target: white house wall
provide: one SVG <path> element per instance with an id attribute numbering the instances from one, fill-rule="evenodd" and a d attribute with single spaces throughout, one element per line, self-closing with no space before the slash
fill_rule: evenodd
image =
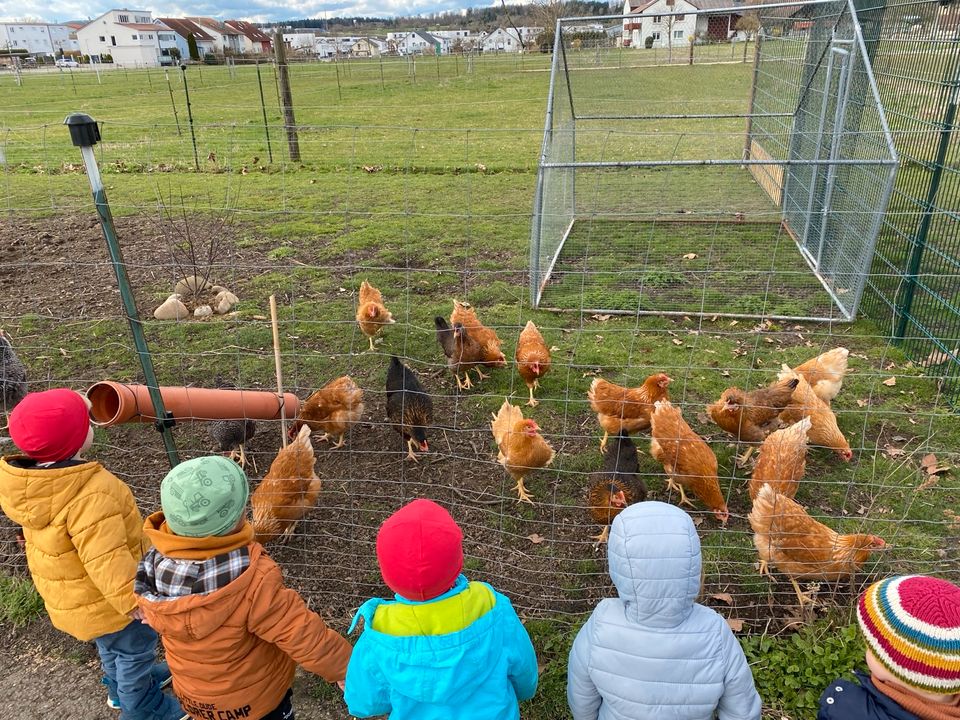
<path id="1" fill-rule="evenodd" d="M 672 6 L 667 4 L 666 0 L 658 0 L 654 4 L 644 9 L 641 16 L 625 19 L 624 24 L 640 24 L 641 28 L 630 30 L 629 37 L 631 46 L 637 48 L 645 48 L 646 37 L 654 36 L 653 47 L 661 48 L 674 47 L 686 47 L 701 28 L 705 32 L 707 24 L 706 18 L 697 16 L 697 8 L 683 0 L 676 0 Z M 682 21 L 678 16 L 667 16 L 673 12 L 684 12 Z"/>

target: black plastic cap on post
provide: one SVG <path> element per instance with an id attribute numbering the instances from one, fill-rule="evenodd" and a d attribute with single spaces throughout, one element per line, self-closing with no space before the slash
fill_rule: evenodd
<path id="1" fill-rule="evenodd" d="M 78 147 L 94 146 L 99 142 L 101 138 L 98 125 L 94 119 L 87 114 L 79 113 L 70 114 L 63 123 L 68 126 L 73 144 Z"/>

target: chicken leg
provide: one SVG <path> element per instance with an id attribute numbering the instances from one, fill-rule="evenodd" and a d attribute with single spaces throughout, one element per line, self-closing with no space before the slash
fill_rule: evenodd
<path id="1" fill-rule="evenodd" d="M 667 481 L 668 489 L 679 492 L 680 496 L 679 505 L 686 505 L 692 507 L 696 507 L 687 497 L 682 485 L 678 483 L 672 478 L 668 476 Z"/>
<path id="2" fill-rule="evenodd" d="M 539 401 L 534 398 L 534 388 L 538 386 L 538 383 L 535 381 L 533 385 L 528 385 L 529 393 L 529 400 L 526 404 L 534 407 L 539 405 Z"/>
<path id="3" fill-rule="evenodd" d="M 525 502 L 533 504 L 532 495 L 529 494 L 526 489 L 523 480 L 522 476 L 517 479 L 517 484 L 514 489 L 518 494 L 518 502 Z"/>
<path id="4" fill-rule="evenodd" d="M 590 537 L 596 541 L 596 545 L 599 546 L 599 545 L 607 542 L 609 537 L 610 525 L 605 525 L 602 530 L 600 534 L 592 536 Z"/>
<path id="5" fill-rule="evenodd" d="M 413 449 L 415 442 L 411 437 L 407 442 L 408 446 L 408 455 L 407 457 L 415 462 L 419 462 L 419 461 Z"/>
<path id="6" fill-rule="evenodd" d="M 372 336 L 368 336 L 369 344 L 369 349 L 372 353 L 375 349 L 374 340 Z"/>
<path id="7" fill-rule="evenodd" d="M 474 386 L 469 377 L 469 369 L 465 374 L 463 382 L 461 381 L 459 375 L 455 374 L 458 390 L 465 390 L 470 389 Z"/>
<path id="8" fill-rule="evenodd" d="M 479 380 L 487 379 L 491 375 L 485 374 L 481 371 L 479 367 L 474 367 L 470 368 L 477 374 Z"/>
<path id="9" fill-rule="evenodd" d="M 345 444 L 344 434 L 340 434 L 336 443 L 331 446 L 331 449 L 337 449 L 343 447 L 346 443 Z"/>
<path id="10" fill-rule="evenodd" d="M 608 432 L 604 431 L 604 434 L 600 442 L 600 450 L 601 454 L 604 453 L 608 442 L 609 434 Z"/>
<path id="11" fill-rule="evenodd" d="M 798 583 L 794 578 L 789 578 L 795 590 L 801 610 L 803 609 L 804 605 L 808 603 L 813 605 L 815 601 L 814 597 L 808 593 L 802 592 Z"/>

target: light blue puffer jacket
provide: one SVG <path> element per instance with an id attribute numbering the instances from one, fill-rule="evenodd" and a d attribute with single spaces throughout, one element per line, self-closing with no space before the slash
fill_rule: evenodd
<path id="1" fill-rule="evenodd" d="M 608 545 L 609 570 L 620 597 L 602 600 L 577 636 L 570 652 L 568 671 L 568 702 L 575 720 L 710 720 L 760 720 L 762 704 L 742 650 L 722 616 L 695 602 L 701 587 L 701 546 L 689 514 L 673 506 L 658 502 L 642 502 L 622 511 L 613 523 Z"/>

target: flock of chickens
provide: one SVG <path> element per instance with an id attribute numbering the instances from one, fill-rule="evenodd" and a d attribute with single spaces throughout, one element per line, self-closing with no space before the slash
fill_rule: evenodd
<path id="1" fill-rule="evenodd" d="M 785 365 L 773 385 L 748 392 L 731 386 L 706 410 L 714 423 L 749 448 L 743 460 L 759 445 L 759 452 L 748 488 L 753 507 L 748 516 L 763 575 L 772 565 L 791 580 L 802 608 L 810 599 L 801 589 L 797 580 L 835 581 L 853 576 L 874 551 L 887 546 L 881 538 L 868 534 L 842 535 L 814 519 L 793 499 L 805 474 L 808 444 L 830 449 L 846 462 L 853 454 L 831 408 L 847 370 L 848 350 L 837 347 L 792 369 Z M 630 434 L 649 432 L 651 456 L 663 466 L 669 489 L 678 492 L 681 504 L 691 505 L 688 491 L 712 511 L 720 525 L 726 525 L 730 513 L 718 481 L 718 461 L 712 449 L 684 420 L 681 410 L 669 401 L 670 376 L 659 372 L 648 377 L 640 387 L 622 387 L 597 377 L 586 394 L 602 431 L 602 471 L 590 475 L 587 492 L 589 515 L 604 528 L 595 540 L 606 541 L 611 521 L 628 505 L 645 500 L 648 491 L 639 473 L 638 451 Z M 335 448 L 344 446 L 346 434 L 364 412 L 363 391 L 349 376 L 340 376 L 303 401 L 288 434 L 292 442 L 280 451 L 251 497 L 253 524 L 260 543 L 290 537 L 297 522 L 315 505 L 322 484 L 315 472 L 311 434 L 322 431 L 321 441 L 336 438 Z M 471 370 L 480 381 L 488 377 L 481 369 L 507 366 L 496 331 L 483 325 L 470 305 L 455 300 L 450 318 L 435 317 L 436 337 L 460 391 L 472 388 Z M 549 466 L 556 455 L 534 419 L 524 417 L 522 409 L 506 400 L 491 420 L 491 431 L 499 450 L 498 461 L 515 481 L 519 501 L 534 502 L 523 481 L 530 472 Z M 411 460 L 429 449 L 427 433 L 433 422 L 433 401 L 414 372 L 392 355 L 386 377 L 387 420 L 404 440 Z M 519 336 L 515 357 L 517 371 L 529 389 L 528 406 L 537 406 L 534 391 L 551 366 L 550 350 L 534 323 L 528 322 Z M 356 321 L 374 349 L 374 338 L 394 321 L 379 290 L 365 281 L 360 287 Z M 250 420 L 211 421 L 207 428 L 223 450 L 245 462 L 243 443 L 252 438 L 256 425 Z M 26 391 L 26 382 L 11 381 L 10 368 L 17 368 L 10 342 L 0 333 L 0 369 L 5 404 L 9 410 L 14 393 Z"/>

